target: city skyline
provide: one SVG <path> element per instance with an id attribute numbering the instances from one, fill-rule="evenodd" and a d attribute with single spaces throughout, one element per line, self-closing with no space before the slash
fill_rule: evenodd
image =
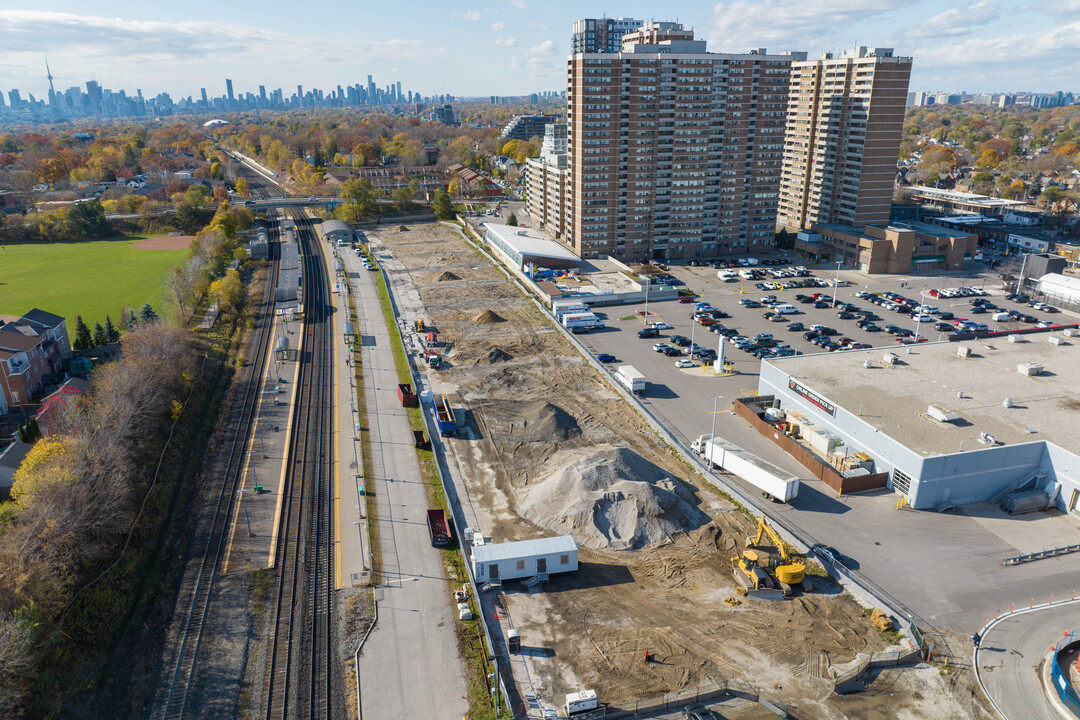
<path id="1" fill-rule="evenodd" d="M 624 17 L 681 21 L 720 52 L 745 52 L 762 46 L 771 52 L 806 51 L 812 57 L 857 45 L 894 47 L 901 54 L 914 57 L 912 89 L 978 92 L 1046 92 L 1077 90 L 1070 70 L 1080 59 L 1080 22 L 1070 22 L 1080 10 L 1077 0 L 1040 7 L 1031 2 L 984 0 L 947 3 L 857 0 L 730 0 L 703 7 L 684 2 L 664 6 L 660 16 L 655 5 L 633 0 L 616 8 L 526 0 L 488 0 L 455 9 L 426 0 L 417 3 L 406 24 L 394 7 L 340 7 L 328 16 L 295 16 L 284 3 L 236 6 L 197 1 L 183 7 L 153 6 L 117 1 L 98 3 L 92 15 L 70 0 L 59 0 L 52 11 L 0 9 L 0 74 L 6 86 L 47 99 L 46 55 L 58 89 L 84 84 L 89 78 L 133 94 L 137 87 L 148 97 L 165 91 L 174 97 L 198 96 L 204 86 L 212 97 L 225 94 L 224 79 L 232 77 L 236 91 L 258 93 L 258 85 L 328 87 L 361 81 L 369 74 L 398 80 L 422 95 L 522 95 L 559 87 L 564 80 L 573 22 L 584 17 Z"/>

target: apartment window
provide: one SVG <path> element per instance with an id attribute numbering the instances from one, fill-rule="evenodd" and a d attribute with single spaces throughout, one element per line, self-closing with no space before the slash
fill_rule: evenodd
<path id="1" fill-rule="evenodd" d="M 520 560 L 516 561 L 516 569 L 519 570 L 524 570 L 525 568 L 525 561 L 523 560 Z"/>
<path id="2" fill-rule="evenodd" d="M 567 554 L 562 554 L 564 555 L 560 555 L 560 565 L 568 565 L 570 562 L 569 555 Z"/>
<path id="3" fill-rule="evenodd" d="M 13 391 L 12 394 L 12 403 L 15 404 L 19 404 L 20 402 L 20 394 L 17 392 Z"/>

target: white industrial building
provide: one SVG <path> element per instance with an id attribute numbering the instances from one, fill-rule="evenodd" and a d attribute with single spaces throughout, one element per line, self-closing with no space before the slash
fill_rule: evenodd
<path id="1" fill-rule="evenodd" d="M 1038 279 L 1037 292 L 1051 304 L 1074 305 L 1080 305 L 1080 278 L 1064 276 L 1060 274 L 1053 273 L 1044 275 Z"/>
<path id="2" fill-rule="evenodd" d="M 495 544 L 474 544 L 472 551 L 472 561 L 475 580 L 479 583 L 529 578 L 534 577 L 542 573 L 552 574 L 578 571 L 578 546 L 571 535 Z"/>
<path id="3" fill-rule="evenodd" d="M 940 509 L 973 502 L 1000 500 L 1005 493 L 1024 488 L 1045 489 L 1053 504 L 1065 512 L 1080 513 L 1080 441 L 1076 429 L 1080 414 L 1080 338 L 1067 336 L 1062 332 L 990 337 L 964 342 L 928 343 L 891 352 L 881 349 L 780 358 L 761 362 L 757 400 L 776 399 L 781 411 L 799 416 L 798 425 L 832 438 L 828 450 L 870 458 L 872 473 L 889 473 L 888 485 L 916 509 Z"/>
<path id="4" fill-rule="evenodd" d="M 520 271 L 528 264 L 551 269 L 566 269 L 579 267 L 580 259 L 565 247 L 557 242 L 547 238 L 534 230 L 492 223 L 487 223 L 485 227 L 485 240 L 488 244 L 505 263 Z"/>

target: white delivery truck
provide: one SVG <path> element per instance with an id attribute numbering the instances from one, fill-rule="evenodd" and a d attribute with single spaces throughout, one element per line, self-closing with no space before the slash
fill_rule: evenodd
<path id="1" fill-rule="evenodd" d="M 561 321 L 564 326 L 572 331 L 590 330 L 604 327 L 604 323 L 596 314 L 589 312 L 583 313 L 570 313 L 562 316 Z"/>
<path id="2" fill-rule="evenodd" d="M 624 365 L 619 367 L 615 373 L 616 379 L 625 387 L 634 394 L 644 394 L 646 387 L 646 379 L 644 375 L 638 371 L 632 366 Z"/>
<path id="3" fill-rule="evenodd" d="M 799 479 L 780 468 L 720 438 L 711 438 L 707 435 L 702 435 L 692 443 L 691 450 L 717 466 L 741 478 L 758 488 L 767 499 L 788 503 L 798 495 Z"/>
<path id="4" fill-rule="evenodd" d="M 581 313 L 590 312 L 589 306 L 583 302 L 577 299 L 567 299 L 557 298 L 552 301 L 552 312 L 558 317 L 572 313 Z"/>

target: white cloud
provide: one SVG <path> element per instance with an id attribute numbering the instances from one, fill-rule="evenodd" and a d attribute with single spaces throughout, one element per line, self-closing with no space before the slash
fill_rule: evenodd
<path id="1" fill-rule="evenodd" d="M 506 28 L 506 23 L 502 22 L 496 22 L 491 24 L 491 29 L 497 32 L 501 31 Z"/>
<path id="2" fill-rule="evenodd" d="M 553 55 L 556 51 L 557 47 L 555 42 L 551 40 L 547 40 L 529 49 L 529 54 L 535 56 L 548 56 Z"/>
<path id="3" fill-rule="evenodd" d="M 0 10 L 0 27 L 4 27 L 4 40 L 0 50 L 0 67 L 5 77 L 17 87 L 40 83 L 41 55 L 47 54 L 58 85 L 82 83 L 88 73 L 96 73 L 109 87 L 136 87 L 165 89 L 174 94 L 193 92 L 209 78 L 219 78 L 227 73 L 239 87 L 279 80 L 283 86 L 342 67 L 352 68 L 384 61 L 390 64 L 405 56 L 415 62 L 430 55 L 430 49 L 418 40 L 392 38 L 358 44 L 352 36 L 306 36 L 251 26 L 216 22 L 190 21 L 175 22 L 135 21 L 69 13 L 14 10 Z M 303 71 L 274 77 L 270 68 L 295 68 Z M 339 48 L 350 46 L 348 63 L 344 63 Z"/>
<path id="4" fill-rule="evenodd" d="M 485 8 L 484 10 L 477 10 L 465 11 L 459 15 L 468 21 L 478 21 L 493 11 L 489 8 Z"/>
<path id="5" fill-rule="evenodd" d="M 948 10 L 933 17 L 916 27 L 908 31 L 907 36 L 925 38 L 952 37 L 969 34 L 975 26 L 985 25 L 1001 18 L 1001 7 L 992 0 L 981 0 L 964 8 Z"/>
<path id="6" fill-rule="evenodd" d="M 1031 12 L 1060 17 L 1074 17 L 1080 14 L 1080 0 L 1057 0 L 1054 2 L 1030 2 L 1019 5 L 1016 9 L 1021 12 Z"/>
<path id="7" fill-rule="evenodd" d="M 1080 22 L 1072 22 L 1046 31 L 997 37 L 973 37 L 961 42 L 933 43 L 912 53 L 917 80 L 912 81 L 912 87 L 961 87 L 956 78 L 963 77 L 963 88 L 976 88 L 987 91 L 1032 90 L 1071 87 L 1075 79 L 1075 69 L 1080 62 Z"/>
<path id="8" fill-rule="evenodd" d="M 500 37 L 495 40 L 495 44 L 504 47 L 511 47 L 516 45 L 516 39 L 508 37 L 506 38 Z"/>
<path id="9" fill-rule="evenodd" d="M 518 9 L 523 11 L 527 9 L 527 4 L 526 0 L 509 0 L 509 4 L 514 7 Z"/>
<path id="10" fill-rule="evenodd" d="M 792 49 L 823 48 L 839 43 L 846 47 L 851 43 L 849 25 L 911 5 L 910 0 L 730 0 L 714 5 L 712 23 L 705 32 L 712 51 L 739 51 L 755 47 L 772 45 L 776 51 Z"/>

